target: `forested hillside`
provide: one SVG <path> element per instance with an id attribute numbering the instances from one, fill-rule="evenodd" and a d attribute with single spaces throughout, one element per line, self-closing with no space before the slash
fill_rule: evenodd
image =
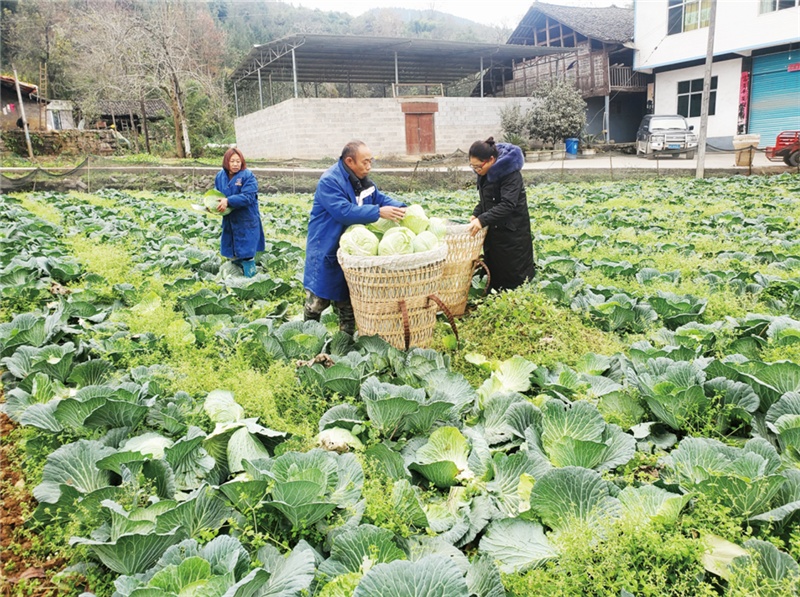
<path id="1" fill-rule="evenodd" d="M 233 141 L 233 94 L 228 76 L 254 44 L 262 44 L 295 33 L 416 37 L 468 41 L 505 42 L 509 31 L 486 26 L 432 10 L 374 9 L 356 18 L 346 13 L 306 9 L 282 2 L 242 0 L 213 0 L 206 2 L 182 0 L 2 0 L 2 74 L 11 74 L 14 65 L 21 80 L 39 85 L 42 97 L 72 100 L 87 119 L 96 114 L 100 100 L 163 99 L 170 108 L 170 118 L 161 125 L 168 141 L 155 148 L 163 153 L 183 157 L 197 153 L 209 141 L 222 142 Z M 324 92 L 334 96 L 342 91 L 330 84 Z"/>

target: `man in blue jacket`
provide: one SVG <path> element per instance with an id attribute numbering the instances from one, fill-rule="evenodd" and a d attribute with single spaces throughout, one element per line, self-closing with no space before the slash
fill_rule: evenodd
<path id="1" fill-rule="evenodd" d="M 395 221 L 402 219 L 405 212 L 405 205 L 381 193 L 368 177 L 373 161 L 372 154 L 364 142 L 355 140 L 348 143 L 343 149 L 339 161 L 325 172 L 320 179 L 314 197 L 308 229 L 304 278 L 306 297 L 304 308 L 304 320 L 319 320 L 322 312 L 332 303 L 339 320 L 340 329 L 351 335 L 355 333 L 355 320 L 345 278 L 336 256 L 340 238 L 347 227 L 356 224 L 369 224 L 377 221 L 380 217 Z"/>

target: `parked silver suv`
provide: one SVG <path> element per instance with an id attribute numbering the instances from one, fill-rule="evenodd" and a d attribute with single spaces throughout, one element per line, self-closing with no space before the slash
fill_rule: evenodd
<path id="1" fill-rule="evenodd" d="M 697 137 L 693 131 L 693 126 L 689 125 L 685 117 L 678 115 L 651 115 L 644 116 L 637 133 L 636 147 L 637 155 L 652 157 L 656 155 L 678 155 L 685 152 L 687 159 L 693 159 L 697 148 Z"/>

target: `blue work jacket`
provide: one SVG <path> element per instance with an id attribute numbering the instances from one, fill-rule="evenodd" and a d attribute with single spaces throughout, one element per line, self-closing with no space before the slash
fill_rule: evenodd
<path id="1" fill-rule="evenodd" d="M 357 203 L 355 192 L 346 169 L 341 159 L 337 163 L 327 170 L 320 179 L 315 192 L 308 229 L 304 278 L 304 287 L 319 297 L 333 301 L 342 301 L 350 298 L 343 272 L 336 258 L 340 238 L 347 227 L 356 224 L 367 224 L 378 221 L 380 207 L 388 205 L 402 207 L 406 205 L 393 199 L 378 191 L 377 186 L 369 195 L 362 197 L 362 206 Z"/>
<path id="2" fill-rule="evenodd" d="M 242 170 L 229 179 L 227 172 L 223 169 L 215 177 L 215 188 L 226 195 L 231 212 L 222 218 L 222 232 L 220 244 L 220 250 L 222 255 L 229 258 L 244 259 L 252 259 L 258 251 L 263 251 L 265 247 L 265 239 L 258 204 L 258 183 L 252 172 L 247 169 Z"/>

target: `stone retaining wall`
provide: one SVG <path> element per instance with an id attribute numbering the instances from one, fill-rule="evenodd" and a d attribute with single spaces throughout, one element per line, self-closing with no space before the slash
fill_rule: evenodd
<path id="1" fill-rule="evenodd" d="M 30 131 L 31 143 L 34 155 L 109 155 L 114 153 L 117 143 L 113 132 L 109 130 L 82 130 L 73 129 L 60 131 Z M 20 130 L 5 130 L 0 133 L 5 150 L 23 156 L 28 155 L 24 132 Z"/>

